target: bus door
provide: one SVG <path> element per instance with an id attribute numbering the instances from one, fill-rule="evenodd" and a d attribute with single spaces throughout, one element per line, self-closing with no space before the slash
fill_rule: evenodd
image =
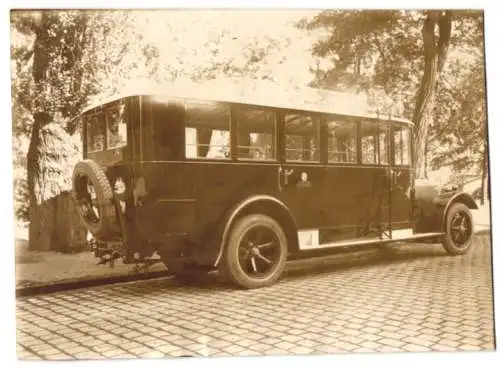
<path id="1" fill-rule="evenodd" d="M 360 213 L 364 213 L 368 202 L 366 195 L 372 187 L 371 181 L 367 175 L 371 173 L 363 167 L 359 165 L 357 145 L 358 128 L 357 120 L 331 115 L 325 116 L 324 141 L 327 147 L 326 152 L 325 186 L 322 201 L 325 212 L 325 229 L 322 236 L 325 243 L 354 240 L 358 239 L 363 228 L 359 228 L 360 218 Z"/>
<path id="2" fill-rule="evenodd" d="M 376 121 L 362 121 L 360 124 L 360 142 L 361 164 L 365 171 L 364 180 L 366 180 L 364 202 L 360 203 L 359 207 L 368 207 L 365 211 L 361 213 L 360 223 L 364 229 L 382 240 L 392 238 L 393 220 L 393 206 L 392 183 L 393 172 L 390 165 L 390 126 L 388 123 Z"/>
<path id="3" fill-rule="evenodd" d="M 392 150 L 393 161 L 391 183 L 392 219 L 393 237 L 404 237 L 412 234 L 412 203 L 411 199 L 412 183 L 412 177 L 413 173 L 411 167 L 411 132 L 410 127 L 397 124 L 393 124 L 391 128 L 392 142 L 393 149 Z"/>
<path id="4" fill-rule="evenodd" d="M 281 145 L 280 163 L 277 174 L 278 196 L 292 210 L 300 234 L 300 229 L 311 229 L 317 231 L 323 220 L 323 213 L 322 206 L 324 182 L 324 169 L 320 163 L 320 121 L 318 117 L 300 113 L 286 113 L 280 118 L 281 126 Z"/>

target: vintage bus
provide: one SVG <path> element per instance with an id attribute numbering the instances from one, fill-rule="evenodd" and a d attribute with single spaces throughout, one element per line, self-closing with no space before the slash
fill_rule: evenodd
<path id="1" fill-rule="evenodd" d="M 242 95 L 230 90 L 210 90 L 200 88 L 192 93 L 143 93 L 120 97 L 87 109 L 79 118 L 83 139 L 83 159 L 75 165 L 73 177 L 73 196 L 82 219 L 97 244 L 93 250 L 103 263 L 120 258 L 126 263 L 146 263 L 155 257 L 161 259 L 171 273 L 180 276 L 205 273 L 218 269 L 235 285 L 246 288 L 267 286 L 277 282 L 288 260 L 330 254 L 341 249 L 401 241 L 441 243 L 449 254 L 465 254 L 472 246 L 473 224 L 470 209 L 478 208 L 469 194 L 442 189 L 423 182 L 416 182 L 412 165 L 412 123 L 408 120 L 375 114 L 332 100 L 322 103 L 304 101 L 299 98 L 279 98 L 279 92 Z"/>

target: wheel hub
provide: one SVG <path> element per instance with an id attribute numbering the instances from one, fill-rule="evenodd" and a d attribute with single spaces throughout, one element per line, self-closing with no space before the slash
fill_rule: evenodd
<path id="1" fill-rule="evenodd" d="M 260 252 L 258 247 L 254 245 L 252 245 L 252 247 L 250 249 L 250 253 L 252 256 L 256 256 L 260 255 Z"/>

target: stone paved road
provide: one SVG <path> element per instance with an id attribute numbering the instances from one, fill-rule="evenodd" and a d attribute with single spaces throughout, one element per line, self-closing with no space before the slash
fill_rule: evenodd
<path id="1" fill-rule="evenodd" d="M 282 280 L 273 287 L 249 291 L 232 289 L 221 282 L 216 274 L 197 284 L 180 284 L 171 278 L 99 287 L 17 299 L 18 359 L 87 359 L 180 356 L 187 355 L 201 356 L 309 354 L 365 352 L 494 350 L 490 237 L 477 237 L 475 250 L 463 257 L 447 257 L 439 245 L 393 245 L 349 255 L 339 255 L 324 259 L 291 264 Z"/>

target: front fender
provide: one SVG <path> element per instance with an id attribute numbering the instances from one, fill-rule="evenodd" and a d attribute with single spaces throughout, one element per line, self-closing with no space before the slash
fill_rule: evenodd
<path id="1" fill-rule="evenodd" d="M 445 222 L 446 218 L 446 214 L 452 204 L 457 202 L 465 204 L 468 208 L 473 210 L 478 208 L 478 207 L 472 196 L 464 192 L 458 192 L 447 198 L 437 198 L 436 201 L 441 208 L 444 204 L 444 208 L 442 212 L 441 219 L 441 225 L 444 230 L 446 224 Z"/>
<path id="2" fill-rule="evenodd" d="M 437 185 L 415 185 L 415 201 L 414 205 L 415 223 L 415 233 L 438 232 L 442 232 L 444 229 L 446 214 L 449 208 L 453 203 L 460 202 L 464 204 L 471 209 L 478 209 L 477 205 L 471 196 L 467 193 L 454 191 L 446 192 L 442 192 Z"/>

